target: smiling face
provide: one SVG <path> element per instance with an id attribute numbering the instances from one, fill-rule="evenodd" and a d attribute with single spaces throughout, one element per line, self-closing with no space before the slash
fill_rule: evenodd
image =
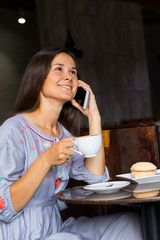
<path id="1" fill-rule="evenodd" d="M 60 53 L 54 58 L 51 64 L 51 68 L 43 85 L 41 93 L 42 93 L 45 98 L 49 98 L 58 100 L 64 103 L 71 100 L 75 96 L 78 86 L 78 81 L 76 64 L 71 56 L 63 52 Z"/>

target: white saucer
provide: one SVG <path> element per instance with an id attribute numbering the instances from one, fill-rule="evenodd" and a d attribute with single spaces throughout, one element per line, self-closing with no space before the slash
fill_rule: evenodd
<path id="1" fill-rule="evenodd" d="M 106 182 L 93 184 L 84 186 L 83 188 L 87 190 L 99 193 L 109 193 L 116 192 L 130 184 L 130 182 L 128 181 L 109 181 L 111 182 Z"/>

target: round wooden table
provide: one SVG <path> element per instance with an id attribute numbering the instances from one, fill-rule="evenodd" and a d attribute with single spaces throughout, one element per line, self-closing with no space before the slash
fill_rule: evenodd
<path id="1" fill-rule="evenodd" d="M 144 232 L 144 236 L 145 240 L 160 240 L 159 219 L 158 221 L 159 215 L 158 211 L 160 207 L 160 195 L 159 191 L 160 187 L 160 183 L 153 183 L 146 185 L 146 183 L 143 190 L 143 185 L 140 185 L 140 190 L 137 191 L 142 194 L 145 190 L 145 197 L 141 196 L 141 198 L 135 198 L 135 190 L 138 185 L 136 184 L 131 184 L 122 190 L 112 193 L 94 193 L 96 192 L 86 190 L 83 186 L 65 189 L 57 194 L 58 199 L 66 203 L 75 204 L 104 205 L 125 204 L 135 206 L 137 205 L 141 207 L 143 224 Z M 157 191 L 157 196 L 151 196 L 151 192 L 155 194 L 155 191 Z M 146 192 L 150 193 L 150 197 L 146 197 Z"/>

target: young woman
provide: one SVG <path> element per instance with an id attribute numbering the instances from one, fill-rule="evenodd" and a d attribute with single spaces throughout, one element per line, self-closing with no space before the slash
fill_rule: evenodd
<path id="1" fill-rule="evenodd" d="M 73 54 L 68 49 L 55 49 L 49 48 L 38 52 L 30 61 L 26 69 L 19 91 L 12 117 L 6 120 L 0 128 L 0 235 L 0 239 L 11 240 L 43 240 L 68 239 L 77 240 L 95 239 L 125 240 L 142 239 L 141 223 L 139 217 L 133 214 L 125 213 L 102 217 L 89 218 L 83 217 L 76 219 L 70 218 L 63 223 L 60 216 L 59 210 L 63 208 L 63 204 L 57 201 L 56 194 L 65 188 L 70 177 L 80 180 L 84 180 L 89 183 L 103 182 L 108 180 L 108 172 L 105 166 L 104 148 L 102 147 L 96 157 L 86 159 L 74 151 L 73 135 L 77 134 L 79 127 L 80 112 L 88 118 L 89 126 L 89 134 L 101 134 L 101 120 L 94 95 L 90 87 L 85 83 L 78 79 L 78 68 L 76 60 Z M 88 109 L 84 110 L 74 99 L 78 86 L 88 90 L 91 92 Z"/>

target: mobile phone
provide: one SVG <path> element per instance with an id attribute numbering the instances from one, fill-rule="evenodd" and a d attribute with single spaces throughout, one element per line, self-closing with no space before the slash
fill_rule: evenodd
<path id="1" fill-rule="evenodd" d="M 78 87 L 78 88 L 75 98 L 74 98 L 77 102 L 79 104 L 84 108 L 82 109 L 86 109 L 88 106 L 89 101 L 90 93 L 89 91 L 82 88 L 83 87 Z"/>

